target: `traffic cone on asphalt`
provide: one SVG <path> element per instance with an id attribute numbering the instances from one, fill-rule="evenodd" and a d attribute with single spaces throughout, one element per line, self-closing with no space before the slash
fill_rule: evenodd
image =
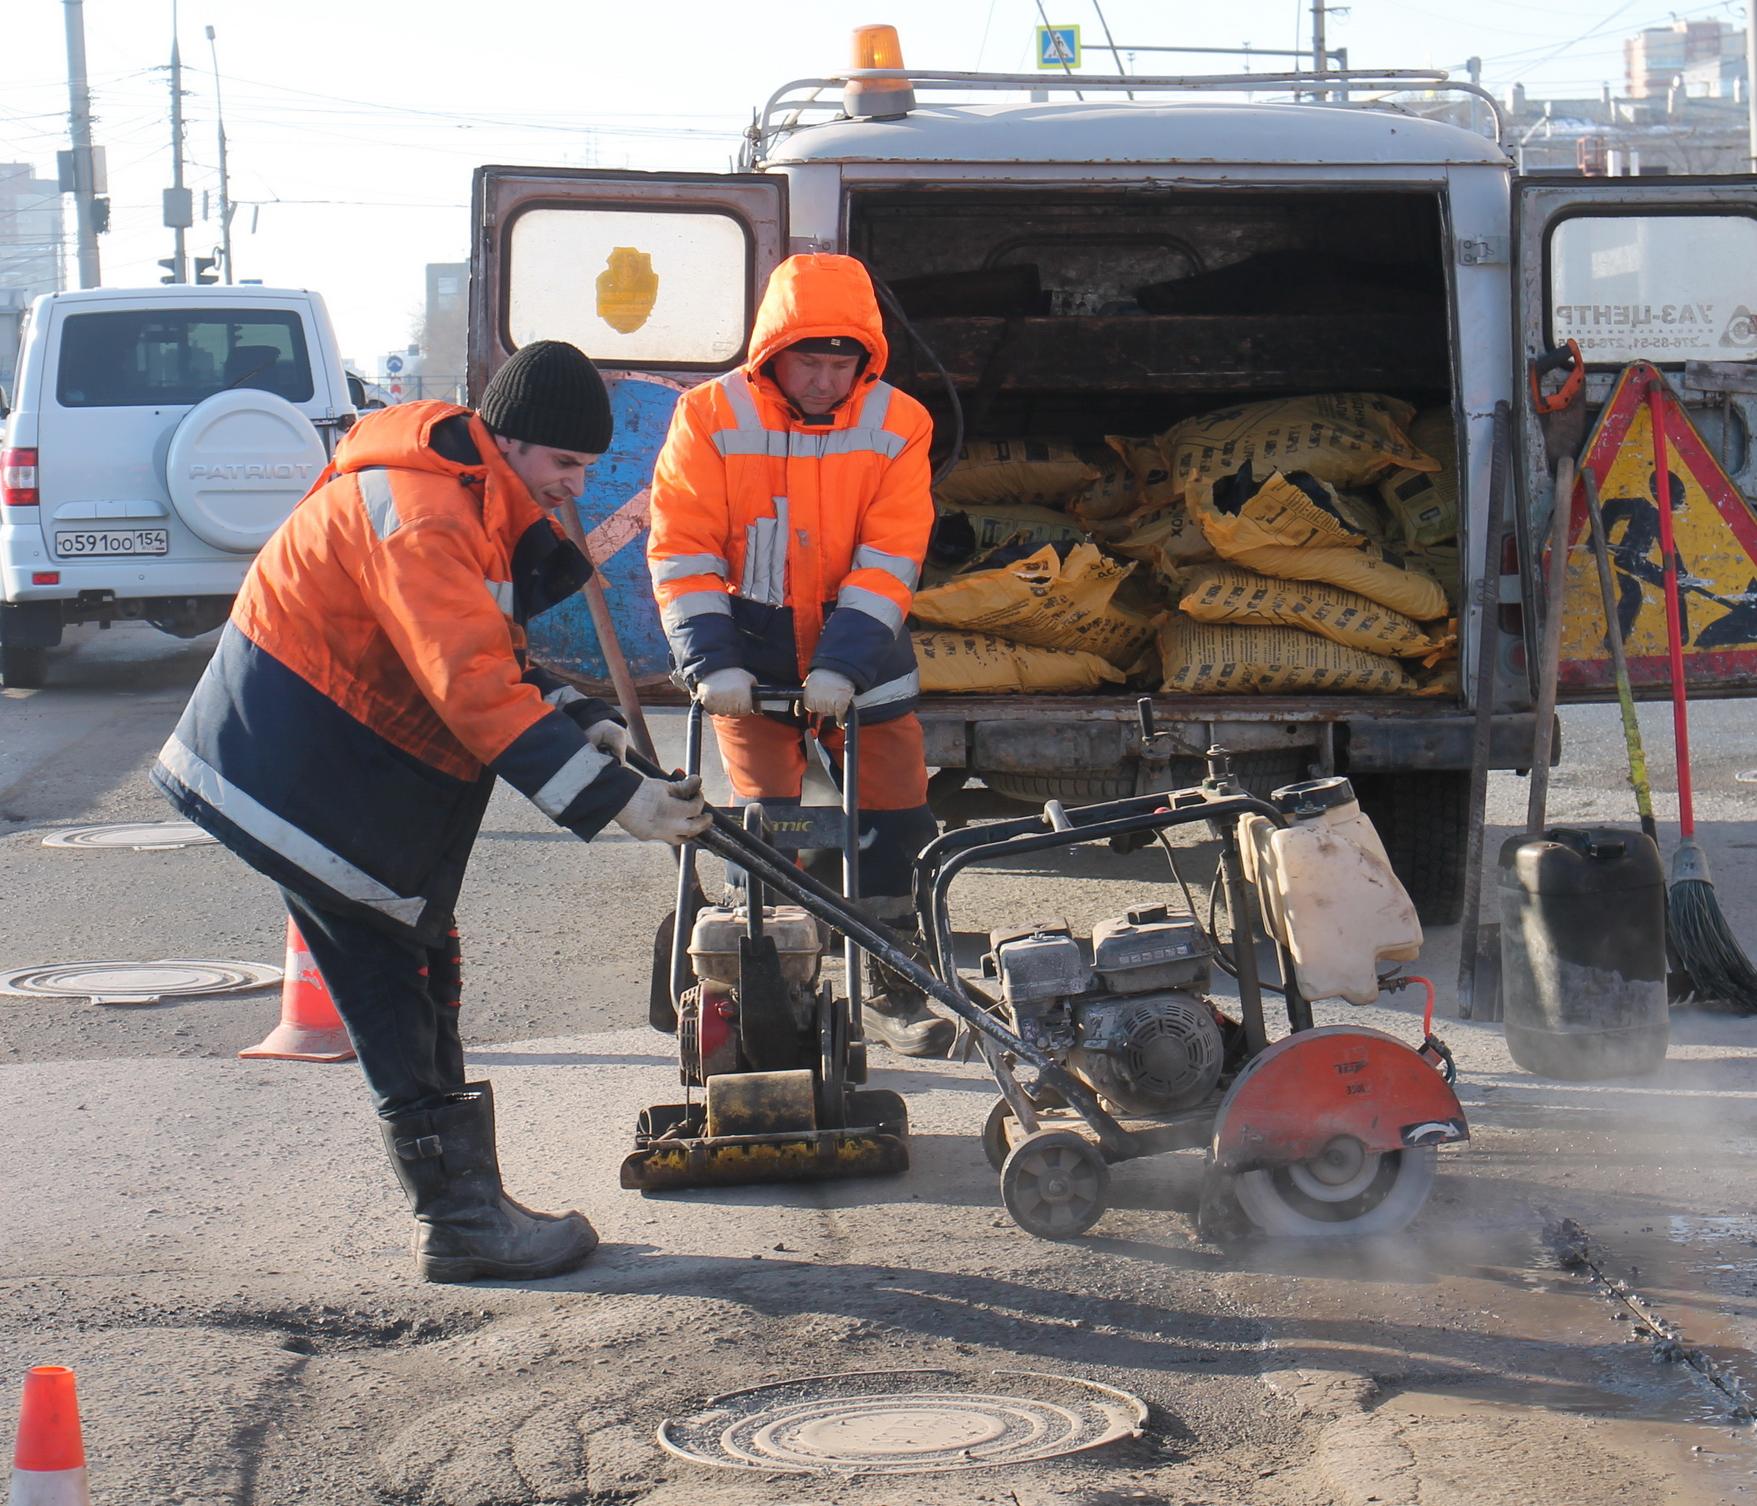
<path id="1" fill-rule="evenodd" d="M 333 1063 L 354 1060 L 356 1052 L 305 941 L 290 916 L 287 923 L 286 948 L 280 1022 L 260 1044 L 237 1053 L 242 1057 Z"/>
<path id="2" fill-rule="evenodd" d="M 91 1506 L 73 1370 L 60 1366 L 31 1367 L 25 1378 L 9 1500 L 10 1506 Z"/>

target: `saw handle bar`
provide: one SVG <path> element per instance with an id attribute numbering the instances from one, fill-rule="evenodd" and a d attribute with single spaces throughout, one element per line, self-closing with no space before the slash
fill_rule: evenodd
<path id="1" fill-rule="evenodd" d="M 964 994 L 967 1009 L 986 1014 L 957 973 L 948 897 L 951 884 L 963 869 L 976 863 L 1142 833 L 1155 834 L 1173 827 L 1205 820 L 1222 836 L 1222 871 L 1235 927 L 1240 929 L 1236 976 L 1248 1048 L 1253 1056 L 1268 1045 L 1255 954 L 1249 938 L 1254 934 L 1255 917 L 1240 859 L 1235 822 L 1245 814 L 1258 813 L 1285 827 L 1289 819 L 1268 803 L 1240 791 L 1204 787 L 1111 802 L 1065 811 L 1057 805 L 1039 816 L 946 834 L 922 852 L 917 867 L 917 901 L 923 912 L 923 928 L 937 974 Z M 1290 1022 L 1296 1029 L 1310 1026 L 1309 1011 L 1294 995 L 1290 957 L 1277 948 L 1288 997 Z M 1043 1074 L 1052 1088 L 1066 1096 L 1061 1076 Z M 1078 1104 L 1087 1122 L 1102 1133 L 1104 1126 Z M 1029 1129 L 1033 1121 L 1014 1104 L 1015 1112 Z M 1107 1114 L 1104 1123 L 1128 1136 Z M 988 841 L 997 828 L 1010 835 Z"/>

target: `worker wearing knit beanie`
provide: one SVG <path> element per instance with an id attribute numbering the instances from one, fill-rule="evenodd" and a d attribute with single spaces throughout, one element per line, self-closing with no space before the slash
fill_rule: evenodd
<path id="1" fill-rule="evenodd" d="M 571 1270 L 592 1253 L 598 1237 L 582 1213 L 540 1214 L 505 1195 L 495 1143 L 494 1100 L 486 1082 L 468 1081 L 458 1019 L 463 951 L 454 916 L 469 856 L 497 777 L 564 830 L 588 841 L 613 822 L 631 837 L 679 846 L 708 827 L 699 780 L 648 779 L 624 763 L 628 733 L 612 709 L 531 660 L 526 623 L 578 592 L 593 567 L 545 514 L 572 505 L 613 432 L 606 391 L 587 357 L 566 343 L 543 341 L 515 353 L 485 391 L 480 412 L 436 400 L 401 404 L 366 415 L 343 437 L 324 476 L 255 558 L 211 662 L 152 775 L 175 808 L 276 884 L 343 1024 L 377 1114 L 388 1160 L 416 1215 L 416 1270 L 427 1281 L 528 1280 Z"/>
<path id="2" fill-rule="evenodd" d="M 543 340 L 524 346 L 502 366 L 488 385 L 477 411 L 493 433 L 511 440 L 594 457 L 609 449 L 614 429 L 608 397 L 602 379 L 591 361 L 575 347 L 563 341 Z"/>

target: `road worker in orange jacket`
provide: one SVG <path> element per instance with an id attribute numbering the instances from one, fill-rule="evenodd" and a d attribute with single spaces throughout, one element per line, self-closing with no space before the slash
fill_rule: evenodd
<path id="1" fill-rule="evenodd" d="M 521 349 L 490 382 L 478 413 L 440 402 L 413 402 L 366 416 L 338 446 L 334 461 L 253 563 L 213 658 L 154 768 L 153 779 L 183 813 L 279 884 L 353 1043 L 380 1116 L 385 1146 L 415 1212 L 417 1268 L 427 1280 L 528 1279 L 567 1270 L 589 1255 L 598 1238 L 580 1213 L 539 1214 L 506 1197 L 500 1182 L 489 1084 L 466 1084 L 458 1021 L 459 944 L 451 912 L 493 783 L 504 778 L 559 824 L 588 840 L 612 820 L 632 835 L 677 845 L 707 825 L 698 784 L 646 780 L 623 765 L 626 732 L 607 707 L 527 662 L 524 623 L 583 585 L 591 567 L 547 516 L 581 491 L 587 466 L 611 441 L 611 413 L 601 379 L 583 353 L 556 341 Z"/>
<path id="2" fill-rule="evenodd" d="M 774 271 L 758 311 L 745 364 L 680 399 L 651 484 L 650 569 L 677 674 L 712 716 L 723 762 L 737 803 L 798 804 L 806 765 L 804 730 L 815 727 L 832 758 L 842 749 L 838 723 L 853 703 L 859 710 L 860 894 L 867 913 L 891 925 L 914 923 L 910 894 L 913 857 L 937 832 L 927 802 L 923 734 L 915 708 L 920 686 L 906 620 L 935 515 L 930 489 L 931 420 L 920 403 L 881 380 L 889 352 L 870 278 L 854 257 L 816 254 L 790 257 Z M 868 1006 L 868 1028 L 893 1048 L 911 1055 L 945 1054 L 953 1027 L 928 1011 L 922 998 L 882 978 Z M 805 719 L 755 708 L 752 691 L 757 683 L 801 686 Z"/>

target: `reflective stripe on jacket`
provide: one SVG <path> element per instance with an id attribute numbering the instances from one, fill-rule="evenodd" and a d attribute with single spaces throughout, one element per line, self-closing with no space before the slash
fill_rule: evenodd
<path id="1" fill-rule="evenodd" d="M 678 404 L 652 484 L 648 563 L 675 664 L 690 684 L 718 669 L 741 665 L 766 680 L 796 681 L 814 667 L 833 669 L 853 681 L 863 710 L 899 714 L 913 704 L 919 688 L 906 620 L 933 522 L 928 454 L 932 422 L 919 402 L 879 379 L 889 354 L 870 280 L 858 260 L 840 255 L 791 257 L 774 272 L 759 310 L 746 365 L 687 393 Z M 832 335 L 857 339 L 869 357 L 855 387 L 825 424 L 807 424 L 764 369 L 775 355 L 798 340 Z"/>
<path id="2" fill-rule="evenodd" d="M 429 939 L 450 911 L 495 775 L 506 779 L 557 822 L 589 838 L 623 807 L 639 778 L 585 742 L 583 726 L 609 710 L 525 662 L 525 621 L 578 589 L 590 567 L 558 533 L 504 462 L 480 419 L 448 404 L 416 402 L 369 415 L 341 443 L 334 463 L 259 554 L 247 577 L 215 654 L 152 773 L 180 810 L 277 880 L 321 903 L 357 911 Z"/>

